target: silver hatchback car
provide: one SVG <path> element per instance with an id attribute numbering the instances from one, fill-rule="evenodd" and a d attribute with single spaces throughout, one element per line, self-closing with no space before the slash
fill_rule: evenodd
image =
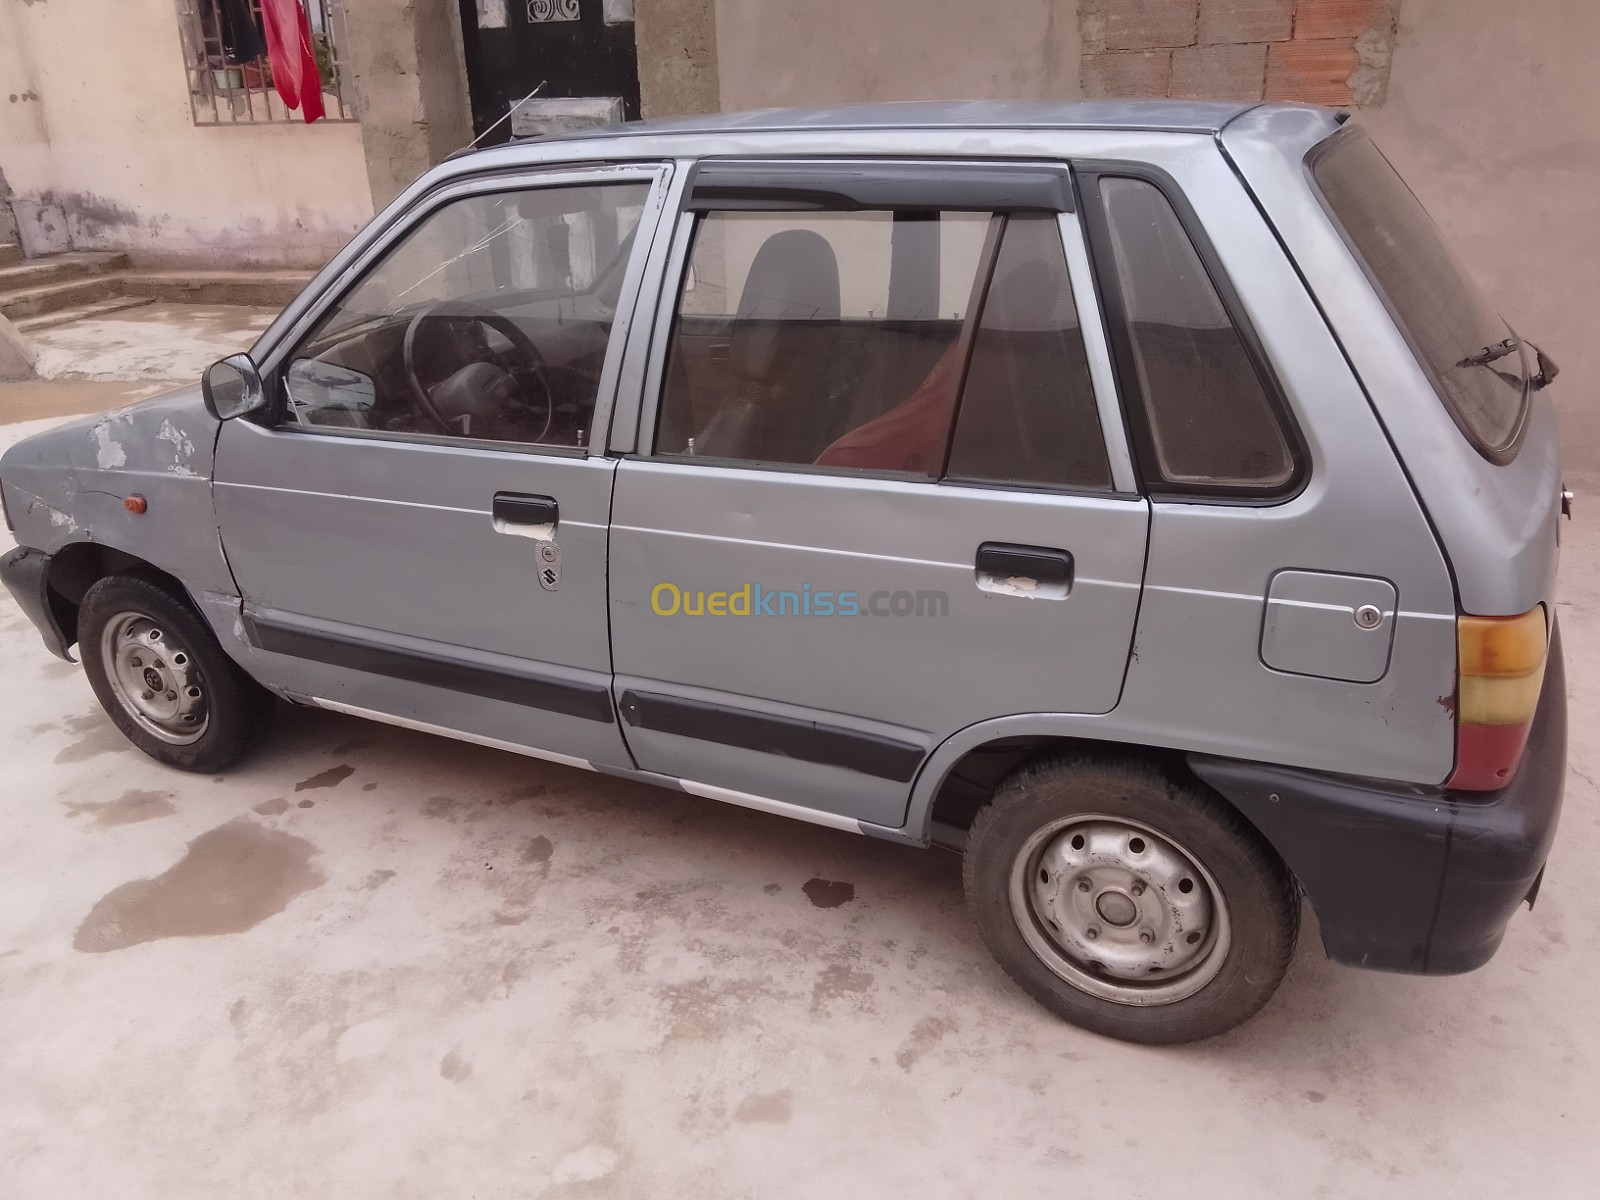
<path id="1" fill-rule="evenodd" d="M 276 696 L 893 840 L 962 849 L 970 909 L 995 957 L 1019 984 L 1070 1022 L 1135 1042 L 1192 1041 L 1230 1028 L 1262 1007 L 1287 970 L 1305 896 L 1334 960 L 1406 972 L 1465 972 L 1491 957 L 1516 906 L 1537 893 L 1565 781 L 1565 689 L 1552 599 L 1562 494 L 1549 360 L 1481 301 L 1412 195 L 1362 130 L 1317 107 L 1150 103 L 894 105 L 649 124 L 463 153 L 423 177 L 331 262 L 246 355 L 223 360 L 193 388 L 27 439 L 0 460 L 0 492 L 19 543 L 0 573 L 58 655 L 77 645 L 96 696 L 135 746 L 176 768 L 220 771 L 262 736 Z"/>

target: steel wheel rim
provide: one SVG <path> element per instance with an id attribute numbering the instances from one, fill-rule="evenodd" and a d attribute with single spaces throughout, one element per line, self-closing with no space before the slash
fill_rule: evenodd
<path id="1" fill-rule="evenodd" d="M 1077 989 L 1101 999 L 1130 1006 L 1159 1006 L 1191 997 L 1218 976 L 1231 946 L 1230 918 L 1222 891 L 1202 862 L 1172 837 L 1137 821 L 1100 814 L 1082 814 L 1055 820 L 1035 832 L 1018 852 L 1010 875 L 1009 896 L 1014 920 L 1031 950 L 1052 972 Z"/>
<path id="2" fill-rule="evenodd" d="M 160 622 L 144 613 L 120 612 L 107 622 L 101 634 L 101 655 L 110 688 L 124 711 L 145 731 L 169 745 L 190 745 L 204 736 L 209 723 L 209 708 L 203 681 L 193 655 L 185 645 L 173 638 Z"/>

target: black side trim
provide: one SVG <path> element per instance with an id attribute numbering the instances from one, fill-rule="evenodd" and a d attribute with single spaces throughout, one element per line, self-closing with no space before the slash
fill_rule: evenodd
<path id="1" fill-rule="evenodd" d="M 1476 969 L 1493 956 L 1517 907 L 1535 892 L 1558 825 L 1566 768 L 1567 720 L 1564 662 L 1558 627 L 1552 634 L 1543 691 L 1520 768 L 1507 786 L 1495 793 L 1471 793 L 1326 774 L 1191 754 L 1187 760 L 1196 774 L 1223 794 L 1271 843 L 1297 877 L 1318 918 L 1327 955 L 1350 965 L 1415 973 L 1450 974 Z"/>
<path id="2" fill-rule="evenodd" d="M 486 667 L 416 650 L 403 650 L 341 635 L 309 631 L 244 616 L 247 640 L 258 649 L 292 656 L 608 724 L 615 722 L 609 691 L 603 684 L 587 684 L 534 673 Z"/>
<path id="3" fill-rule="evenodd" d="M 687 211 L 905 210 L 920 211 L 1026 211 L 1073 212 L 1071 179 L 1064 165 L 962 162 L 918 163 L 871 161 L 749 161 L 709 159 L 697 164 L 684 206 Z"/>
<path id="4" fill-rule="evenodd" d="M 733 707 L 629 689 L 622 694 L 620 702 L 623 717 L 630 726 L 846 769 L 897 782 L 910 782 L 925 756 L 924 748 L 890 738 L 802 720 L 754 713 Z"/>
<path id="5" fill-rule="evenodd" d="M 18 547 L 0 559 L 0 578 L 23 611 L 39 631 L 48 649 L 57 656 L 68 662 L 74 661 L 68 651 L 71 643 L 62 630 L 51 603 L 48 578 L 52 556 L 36 549 Z"/>

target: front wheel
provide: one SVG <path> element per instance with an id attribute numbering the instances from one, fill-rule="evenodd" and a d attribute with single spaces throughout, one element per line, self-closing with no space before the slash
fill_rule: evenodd
<path id="1" fill-rule="evenodd" d="M 78 626 L 80 653 L 91 687 L 110 718 L 133 744 L 156 760 L 192 772 L 216 772 L 233 764 L 252 748 L 268 728 L 273 710 L 272 696 L 247 676 L 226 654 L 211 631 L 183 598 L 153 581 L 136 576 L 116 575 L 101 579 L 88 589 L 80 608 Z"/>
<path id="2" fill-rule="evenodd" d="M 964 874 L 969 907 L 990 950 L 1009 975 L 1045 1006 L 1076 1025 L 1124 1040 L 1154 1044 L 1196 1041 L 1223 1033 L 1262 1008 L 1281 982 L 1296 943 L 1299 909 L 1295 883 L 1269 845 L 1228 806 L 1199 785 L 1174 781 L 1146 762 L 1058 757 L 1021 768 L 1002 782 L 969 831 Z"/>

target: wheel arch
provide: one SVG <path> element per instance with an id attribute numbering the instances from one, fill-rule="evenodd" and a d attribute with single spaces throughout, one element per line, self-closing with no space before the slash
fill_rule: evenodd
<path id="1" fill-rule="evenodd" d="M 941 743 L 926 760 L 914 783 L 903 833 L 910 840 L 959 850 L 964 844 L 967 829 L 999 780 L 1021 763 L 1047 755 L 1069 753 L 1113 755 L 1155 763 L 1193 783 L 1210 788 L 1189 769 L 1184 751 L 1118 739 L 1100 718 L 1063 714 L 1020 714 L 981 722 L 963 729 Z"/>
<path id="2" fill-rule="evenodd" d="M 49 571 L 46 577 L 47 597 L 52 613 L 69 647 L 77 642 L 79 611 L 85 594 L 98 580 L 114 575 L 135 575 L 163 585 L 185 599 L 198 615 L 200 611 L 189 590 L 180 579 L 137 555 L 100 542 L 82 540 L 64 544 L 51 555 Z"/>

